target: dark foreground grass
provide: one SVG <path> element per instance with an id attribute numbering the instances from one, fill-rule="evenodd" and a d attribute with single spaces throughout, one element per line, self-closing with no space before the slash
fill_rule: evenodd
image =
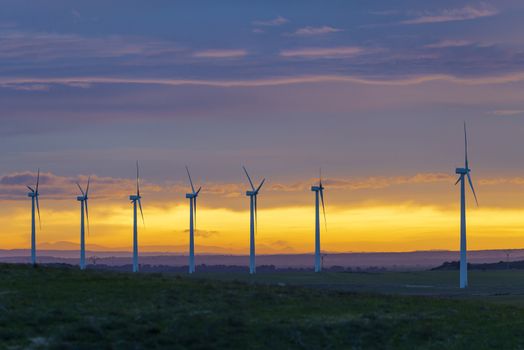
<path id="1" fill-rule="evenodd" d="M 289 286 L 260 285 L 238 282 L 144 274 L 138 275 L 91 271 L 81 272 L 75 269 L 37 268 L 17 265 L 0 265 L 0 347 L 7 349 L 150 349 L 158 348 L 183 349 L 287 349 L 292 348 L 315 349 L 382 349 L 389 348 L 412 349 L 505 349 L 524 348 L 524 308 L 474 300 L 454 300 L 435 297 L 411 296 L 391 296 L 323 290 Z"/>

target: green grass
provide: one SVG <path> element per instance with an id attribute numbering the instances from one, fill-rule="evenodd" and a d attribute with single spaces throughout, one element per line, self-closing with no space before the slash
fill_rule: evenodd
<path id="1" fill-rule="evenodd" d="M 404 285 L 432 282 L 447 293 L 453 290 L 456 274 L 445 272 L 362 274 L 333 273 L 318 275 L 304 273 L 290 274 L 260 274 L 252 278 L 245 275 L 208 274 L 185 277 L 155 274 L 128 274 L 39 267 L 35 269 L 19 265 L 0 265 L 0 347 L 7 349 L 150 349 L 158 348 L 217 349 L 383 349 L 387 348 L 412 349 L 465 349 L 524 348 L 524 311 L 516 286 L 505 303 L 489 302 L 499 297 L 499 293 L 487 294 L 489 286 L 510 277 L 511 271 L 497 275 L 471 275 L 471 282 L 485 280 L 482 293 L 463 293 L 457 290 L 447 296 L 402 295 L 415 288 Z"/>
<path id="2" fill-rule="evenodd" d="M 196 274 L 196 278 L 212 279 L 228 281 L 234 280 L 267 284 L 298 286 L 304 286 L 317 289 L 355 292 L 362 293 L 374 293 L 402 295 L 435 296 L 461 299 L 480 300 L 489 302 L 506 303 L 524 306 L 524 270 L 497 270 L 485 271 L 475 270 L 469 272 L 469 287 L 464 290 L 458 289 L 459 275 L 458 271 L 427 271 L 405 272 L 365 273 L 344 273 L 324 272 L 320 274 L 312 273 L 296 273 L 292 272 L 280 273 L 268 273 L 251 276 L 247 274 L 224 274 L 218 273 Z"/>

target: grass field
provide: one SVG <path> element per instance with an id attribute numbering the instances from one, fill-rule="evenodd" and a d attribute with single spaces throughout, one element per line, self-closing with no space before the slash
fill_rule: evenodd
<path id="1" fill-rule="evenodd" d="M 359 293 L 375 293 L 395 295 L 430 296 L 445 297 L 455 299 L 479 300 L 487 302 L 505 303 L 524 306 L 524 270 L 500 270 L 484 271 L 469 271 L 469 287 L 464 290 L 458 288 L 459 276 L 458 271 L 429 271 L 407 272 L 357 273 L 335 272 L 318 274 L 314 273 L 268 273 L 251 276 L 247 274 L 222 274 L 218 273 L 200 274 L 195 275 L 194 278 L 252 282 L 260 284 L 298 286 L 326 290 L 343 291 Z"/>
<path id="2" fill-rule="evenodd" d="M 0 265 L 0 347 L 7 349 L 121 349 L 185 348 L 190 349 L 289 349 L 383 349 L 388 348 L 411 349 L 507 349 L 524 348 L 524 295 L 524 273 L 520 271 L 473 272 L 470 277 L 471 288 L 466 292 L 456 289 L 457 273 L 452 271 L 370 274 L 348 273 L 311 274 L 307 273 L 283 274 L 259 274 L 253 278 L 245 275 L 197 274 L 193 277 L 153 274 L 130 274 L 90 271 L 81 272 L 71 268 L 35 268 L 19 265 Z"/>

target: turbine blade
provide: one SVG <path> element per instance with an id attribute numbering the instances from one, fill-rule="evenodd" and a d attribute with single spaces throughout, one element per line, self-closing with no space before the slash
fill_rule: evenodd
<path id="1" fill-rule="evenodd" d="M 35 198 L 37 210 L 38 215 L 39 227 L 41 231 L 41 217 L 40 215 L 39 200 L 37 195 Z"/>
<path id="2" fill-rule="evenodd" d="M 255 191 L 255 188 L 251 179 L 245 167 L 243 165 L 242 167 L 248 179 L 250 184 L 253 191 Z"/>
<path id="3" fill-rule="evenodd" d="M 137 160 L 136 162 L 136 171 L 137 169 L 136 176 L 137 174 L 136 179 L 136 190 L 137 196 L 140 196 L 139 179 L 139 164 Z"/>
<path id="4" fill-rule="evenodd" d="M 35 191 L 32 187 L 28 186 L 27 187 L 33 194 Z"/>
<path id="5" fill-rule="evenodd" d="M 85 199 L 85 209 L 86 219 L 87 227 L 88 237 L 90 234 L 90 230 L 89 219 L 88 202 L 88 201 L 89 200 Z"/>
<path id="6" fill-rule="evenodd" d="M 142 200 L 138 199 L 138 202 L 141 215 L 143 224 L 145 227 L 145 222 L 142 208 L 141 201 Z"/>
<path id="7" fill-rule="evenodd" d="M 39 168 L 38 170 L 37 179 L 35 192 L 38 193 L 39 186 L 40 170 Z"/>
<path id="8" fill-rule="evenodd" d="M 465 147 L 465 168 L 468 169 L 468 146 L 467 137 L 466 124 L 464 121 L 464 129 Z"/>
<path id="9" fill-rule="evenodd" d="M 265 181 L 265 178 L 264 178 L 258 187 L 255 192 L 258 194 L 259 191 L 262 187 Z"/>
<path id="10" fill-rule="evenodd" d="M 89 190 L 90 186 L 90 177 L 89 175 L 87 185 L 85 193 L 86 198 L 88 195 Z"/>
<path id="11" fill-rule="evenodd" d="M 193 195 L 195 192 L 195 191 L 191 176 L 189 170 L 187 166 L 185 167 L 188 175 L 192 191 Z"/>
<path id="12" fill-rule="evenodd" d="M 320 189 L 320 194 L 322 206 L 324 219 L 325 227 L 326 232 L 327 230 L 327 224 L 326 215 L 324 199 L 323 193 L 323 189 Z"/>
<path id="13" fill-rule="evenodd" d="M 198 195 L 200 192 L 202 188 L 203 187 L 199 187 L 199 189 L 195 192 L 195 196 L 199 196 Z"/>
<path id="14" fill-rule="evenodd" d="M 323 169 L 319 168 L 319 187 L 322 187 L 322 170 Z"/>
<path id="15" fill-rule="evenodd" d="M 467 174 L 469 184 L 474 196 L 475 200 L 475 201 L 478 207 L 478 201 L 473 184 L 471 178 L 469 171 Z"/>
<path id="16" fill-rule="evenodd" d="M 83 190 L 78 182 L 76 182 L 77 185 L 80 191 L 85 198 L 85 194 Z"/>
<path id="17" fill-rule="evenodd" d="M 455 183 L 456 186 L 460 181 L 462 177 L 460 175 L 459 177 Z"/>

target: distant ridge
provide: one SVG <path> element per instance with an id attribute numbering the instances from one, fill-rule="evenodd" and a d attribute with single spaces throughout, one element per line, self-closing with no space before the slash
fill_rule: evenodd
<path id="1" fill-rule="evenodd" d="M 337 266 L 354 268 L 358 267 L 365 268 L 373 267 L 391 270 L 423 270 L 438 267 L 446 262 L 458 260 L 459 255 L 458 251 L 433 251 L 395 252 L 378 252 L 324 253 L 324 267 L 330 267 Z M 280 268 L 308 268 L 313 266 L 314 258 L 312 253 L 290 254 L 261 254 L 257 255 L 257 265 L 273 265 Z M 183 266 L 187 264 L 187 246 L 177 252 L 156 251 L 140 251 L 140 264 L 175 266 Z M 512 250 L 480 250 L 468 252 L 469 261 L 474 264 L 491 263 L 497 263 L 508 260 L 507 252 L 511 261 L 519 261 L 524 260 L 524 249 L 514 249 Z M 195 258 L 196 264 L 240 266 L 247 266 L 249 258 L 245 250 L 240 254 L 202 253 L 198 250 Z M 92 250 L 89 246 L 86 255 L 92 264 L 93 257 L 102 264 L 113 266 L 130 264 L 131 254 L 130 250 Z M 38 254 L 38 261 L 42 263 L 57 263 L 78 264 L 79 256 L 78 246 L 74 249 L 64 250 L 57 250 L 39 249 Z M 12 250 L 0 250 L 0 262 L 27 263 L 30 253 L 28 249 L 14 249 Z M 59 245 L 63 248 L 67 245 Z"/>

